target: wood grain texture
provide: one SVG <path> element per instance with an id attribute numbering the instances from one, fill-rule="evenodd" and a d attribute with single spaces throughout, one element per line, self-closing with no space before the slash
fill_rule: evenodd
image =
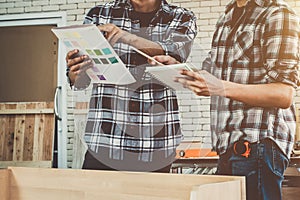
<path id="1" fill-rule="evenodd" d="M 245 199 L 245 186 L 244 177 L 208 175 L 169 174 L 157 173 L 133 172 L 109 171 L 62 169 L 28 168 L 10 167 L 12 177 L 10 187 L 11 200 L 35 200 L 44 199 L 48 200 L 59 199 L 86 200 L 102 199 L 117 200 L 190 200 L 192 193 L 196 193 L 201 196 L 201 191 L 205 192 L 205 194 L 222 192 L 222 195 L 214 195 L 214 200 L 223 199 L 227 197 L 231 197 L 235 200 Z M 237 193 L 237 195 L 233 195 L 230 193 Z"/>
<path id="2" fill-rule="evenodd" d="M 0 106 L 1 111 L 0 112 L 0 162 L 3 161 L 4 163 L 0 164 L 1 168 L 6 163 L 10 163 L 6 161 L 16 162 L 31 161 L 37 162 L 40 161 L 52 161 L 55 119 L 54 120 L 53 102 L 28 102 L 24 103 L 1 103 Z"/>
<path id="3" fill-rule="evenodd" d="M 10 185 L 9 174 L 9 170 L 5 169 L 0 169 L 0 198 L 4 200 L 8 200 L 10 199 L 9 194 L 10 190 L 10 186 L 9 183 Z"/>

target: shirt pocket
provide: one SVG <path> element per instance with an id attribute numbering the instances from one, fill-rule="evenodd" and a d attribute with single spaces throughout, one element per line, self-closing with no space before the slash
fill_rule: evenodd
<path id="1" fill-rule="evenodd" d="M 234 40 L 233 50 L 234 60 L 241 60 L 245 59 L 249 60 L 250 58 L 251 53 L 250 50 L 252 46 L 253 48 L 253 43 L 254 35 L 253 31 L 247 30 L 243 30 L 245 31 L 238 31 Z"/>

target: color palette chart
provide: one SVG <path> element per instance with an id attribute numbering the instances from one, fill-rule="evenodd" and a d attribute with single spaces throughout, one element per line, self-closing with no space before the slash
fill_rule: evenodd
<path id="1" fill-rule="evenodd" d="M 93 67 L 86 70 L 93 83 L 125 84 L 129 84 L 135 82 L 135 80 L 129 71 L 100 31 L 98 29 L 95 25 L 80 25 L 61 27 L 51 29 L 64 45 L 68 51 L 74 49 L 79 49 L 81 55 L 87 55 L 91 59 L 93 63 Z"/>

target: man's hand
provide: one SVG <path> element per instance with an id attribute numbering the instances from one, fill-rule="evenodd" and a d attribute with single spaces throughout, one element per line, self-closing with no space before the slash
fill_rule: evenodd
<path id="1" fill-rule="evenodd" d="M 181 74 L 186 76 L 184 77 L 177 77 L 174 81 L 181 83 L 184 87 L 188 88 L 196 94 L 196 95 L 201 96 L 210 96 L 214 95 L 225 96 L 225 92 L 224 87 L 222 80 L 218 79 L 211 74 L 204 70 L 199 71 L 195 71 L 181 70 Z M 181 62 L 179 62 L 174 58 L 170 56 L 162 55 L 158 56 L 154 56 L 153 58 L 159 62 L 164 64 L 167 65 L 174 64 L 178 64 Z M 149 60 L 148 62 L 153 65 L 156 65 L 155 61 Z"/>
<path id="2" fill-rule="evenodd" d="M 170 56 L 162 55 L 158 55 L 160 56 L 154 56 L 153 58 L 159 62 L 166 65 L 174 64 L 178 64 L 181 62 L 179 62 L 174 58 Z M 148 62 L 152 65 L 157 65 L 157 63 L 151 60 L 148 60 Z"/>
<path id="3" fill-rule="evenodd" d="M 226 96 L 225 93 L 224 85 L 223 81 L 217 78 L 211 74 L 204 70 L 199 71 L 195 72 L 193 71 L 181 70 L 181 74 L 186 76 L 186 78 L 176 78 L 175 81 L 181 83 L 184 87 L 188 88 L 196 94 L 196 95 L 201 96 Z"/>
<path id="4" fill-rule="evenodd" d="M 74 85 L 75 81 L 77 81 L 78 77 L 81 73 L 85 71 L 89 68 L 92 67 L 92 62 L 87 55 L 84 55 L 80 54 L 78 49 L 74 49 L 74 50 L 69 51 L 66 56 L 66 60 L 67 66 L 69 69 L 69 73 L 68 75 L 72 85 Z"/>
<path id="5" fill-rule="evenodd" d="M 130 32 L 125 31 L 113 24 L 107 24 L 103 25 L 99 25 L 98 28 L 101 32 L 103 32 L 105 37 L 109 42 L 112 46 L 117 42 L 127 44 L 136 48 L 151 56 L 164 54 L 164 51 L 161 46 L 157 43 L 138 36 L 134 34 L 128 33 Z"/>

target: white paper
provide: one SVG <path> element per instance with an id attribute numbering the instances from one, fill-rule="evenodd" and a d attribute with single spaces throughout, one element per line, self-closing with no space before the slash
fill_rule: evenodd
<path id="1" fill-rule="evenodd" d="M 187 77 L 185 76 L 180 74 L 179 72 L 181 69 L 192 70 L 193 72 L 194 68 L 191 64 L 187 63 L 183 63 L 179 64 L 170 65 L 156 66 L 146 67 L 146 72 L 150 73 L 152 76 L 161 82 L 168 87 L 174 90 L 181 91 L 191 91 L 187 88 L 183 87 L 184 86 L 180 83 L 174 81 L 175 78 L 178 77 Z"/>
<path id="2" fill-rule="evenodd" d="M 61 27 L 53 28 L 52 30 L 53 32 L 65 46 L 68 50 L 79 49 L 81 54 L 87 55 L 91 58 L 94 66 L 86 71 L 91 79 L 92 83 L 120 84 L 121 85 L 134 83 L 135 79 L 126 67 L 109 43 L 102 34 L 99 30 L 96 25 L 90 24 L 86 25 L 80 25 Z"/>

